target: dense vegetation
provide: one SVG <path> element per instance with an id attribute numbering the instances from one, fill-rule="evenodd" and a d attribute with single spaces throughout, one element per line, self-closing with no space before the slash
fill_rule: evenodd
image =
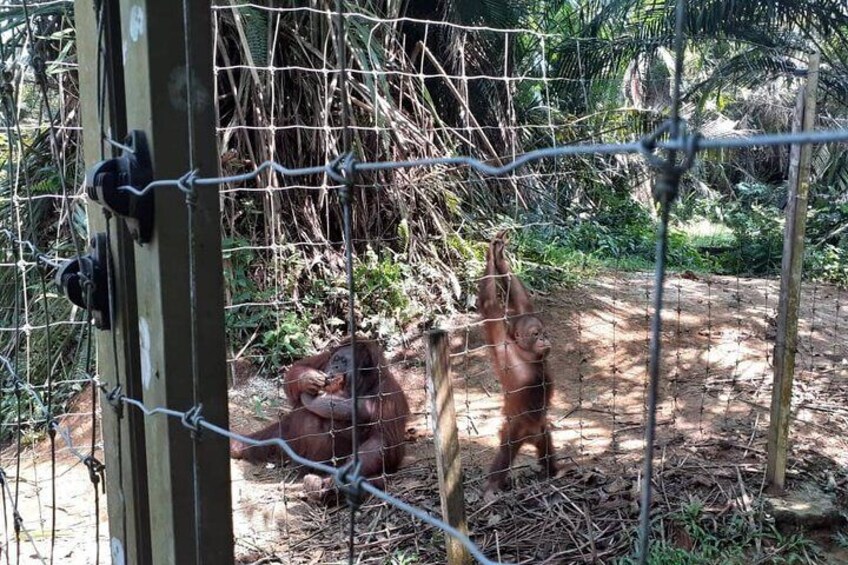
<path id="1" fill-rule="evenodd" d="M 601 2 L 460 2 L 360 3 L 356 11 L 389 19 L 404 16 L 448 21 L 478 28 L 466 29 L 407 21 L 394 25 L 376 25 L 368 18 L 349 19 L 348 46 L 350 56 L 353 148 L 358 158 L 370 161 L 466 154 L 496 162 L 512 154 L 560 143 L 630 141 L 654 129 L 666 117 L 670 100 L 672 1 L 609 0 Z M 513 225 L 521 273 L 536 287 L 571 282 L 597 268 L 648 269 L 654 260 L 655 211 L 650 198 L 651 172 L 638 157 L 586 157 L 538 163 L 515 177 L 486 178 L 459 169 L 415 170 L 357 179 L 363 188 L 354 210 L 363 328 L 386 337 L 425 315 L 424 322 L 469 305 L 485 237 L 497 226 Z M 807 52 L 817 47 L 823 54 L 819 109 L 821 126 L 838 126 L 845 115 L 847 8 L 838 2 L 692 2 L 687 32 L 693 39 L 686 53 L 684 117 L 713 137 L 789 130 Z M 324 76 L 301 69 L 336 67 L 334 36 L 327 19 L 313 13 L 277 13 L 247 9 L 236 18 L 222 12 L 219 63 L 275 66 L 278 72 L 255 74 L 239 68 L 222 75 L 221 126 L 251 125 L 254 129 L 230 130 L 224 141 L 235 157 L 225 168 L 236 173 L 269 156 L 290 166 L 312 165 L 343 152 L 340 134 L 316 135 L 311 127 L 340 126 L 338 95 L 327 103 Z M 312 347 L 311 338 L 340 330 L 345 304 L 338 259 L 339 205 L 332 196 L 299 190 L 279 190 L 272 195 L 240 194 L 226 201 L 224 226 L 230 244 L 241 249 L 254 241 L 317 242 L 325 244 L 285 252 L 285 275 L 272 267 L 273 255 L 255 250 L 229 255 L 229 279 L 244 295 L 284 301 L 284 315 L 261 307 L 230 312 L 231 340 L 249 344 L 257 325 L 271 329 L 253 351 L 285 357 Z M 782 148 L 707 153 L 688 177 L 675 210 L 670 259 L 672 268 L 756 276 L 775 275 L 780 263 L 789 150 Z M 841 283 L 846 281 L 845 190 L 848 186 L 844 155 L 833 146 L 815 152 L 815 175 L 810 214 L 807 277 Z M 271 177 L 256 186 L 321 185 L 323 178 L 306 181 Z M 314 304 L 330 305 L 331 318 L 314 317 Z M 266 126 L 282 121 L 304 127 L 274 131 Z M 537 32 L 506 35 L 488 29 L 527 29 Z M 273 34 L 274 29 L 311 30 L 307 33 Z M 507 82 L 501 76 L 532 78 Z M 266 96 L 275 89 L 288 96 Z"/>
<path id="2" fill-rule="evenodd" d="M 662 123 L 669 106 L 673 1 L 653 0 L 384 2 L 356 2 L 356 12 L 381 18 L 416 17 L 484 27 L 475 31 L 405 20 L 376 26 L 370 18 L 350 18 L 347 28 L 354 153 L 367 161 L 467 154 L 493 161 L 555 143 L 632 141 Z M 650 197 L 651 172 L 636 156 L 576 158 L 537 164 L 518 175 L 490 180 L 460 169 L 387 172 L 357 179 L 354 220 L 360 322 L 365 332 L 385 336 L 469 306 L 484 241 L 495 226 L 513 225 L 517 266 L 533 287 L 571 283 L 598 269 L 647 269 L 654 259 L 655 212 Z M 741 2 L 713 0 L 690 3 L 683 117 L 712 136 L 787 131 L 807 53 L 814 48 L 823 52 L 818 125 L 838 128 L 848 117 L 848 8 L 842 0 L 783 0 Z M 286 179 L 269 173 L 254 185 L 271 191 L 229 193 L 224 200 L 225 261 L 228 302 L 278 303 L 281 308 L 241 307 L 226 312 L 232 352 L 246 351 L 278 367 L 342 330 L 346 302 L 340 231 L 340 210 L 335 193 L 294 189 L 293 185 L 322 186 L 324 178 Z M 228 69 L 219 73 L 220 151 L 225 172 L 242 172 L 271 157 L 289 166 L 314 165 L 341 153 L 339 93 L 324 74 L 301 69 L 336 68 L 334 36 L 326 16 L 316 12 L 279 12 L 245 8 L 218 11 L 217 63 Z M 59 258 L 74 253 L 72 233 L 82 239 L 87 231 L 82 201 L 37 197 L 64 193 L 59 170 L 75 188 L 80 180 L 78 136 L 71 129 L 58 132 L 59 164 L 51 154 L 45 104 L 29 60 L 48 60 L 45 78 L 55 125 L 76 126 L 78 97 L 71 4 L 46 4 L 31 11 L 35 47 L 30 45 L 22 7 L 0 7 L 3 131 L 0 135 L 0 216 L 3 226 Z M 674 212 L 670 260 L 673 269 L 772 277 L 780 263 L 788 151 L 783 148 L 705 153 L 686 181 Z M 816 148 L 808 230 L 807 277 L 843 284 L 848 280 L 848 158 L 836 146 Z M 17 269 L 13 263 L 32 254 L 4 239 L 0 277 L 0 326 L 6 329 L 84 317 L 49 289 L 44 295 L 41 270 L 33 264 Z M 84 376 L 86 341 L 64 325 L 48 335 L 44 330 L 0 333 L 0 354 L 14 360 L 18 372 L 39 385 L 51 368 L 66 381 Z M 3 395 L 4 424 L 16 419 L 14 395 Z M 531 77 L 526 80 L 452 80 L 446 76 Z M 504 34 L 487 28 L 527 29 L 534 32 Z M 279 68 L 257 73 L 238 65 Z M 74 387 L 65 387 L 56 398 L 65 399 Z"/>

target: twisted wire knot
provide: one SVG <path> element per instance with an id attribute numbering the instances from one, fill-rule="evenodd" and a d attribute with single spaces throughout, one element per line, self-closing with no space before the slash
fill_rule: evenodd
<path id="1" fill-rule="evenodd" d="M 326 167 L 326 173 L 333 181 L 342 186 L 340 194 L 343 198 L 347 198 L 348 190 L 353 184 L 356 167 L 357 162 L 352 152 L 348 152 L 332 160 Z"/>
<path id="2" fill-rule="evenodd" d="M 105 493 L 105 465 L 101 462 L 92 454 L 87 456 L 83 461 L 83 463 L 87 468 L 89 472 L 89 477 L 92 483 L 96 488 L 98 484 L 101 484 L 103 492 Z"/>
<path id="3" fill-rule="evenodd" d="M 202 403 L 191 408 L 182 415 L 181 420 L 183 426 L 191 430 L 193 438 L 199 437 L 201 430 L 200 423 L 203 419 L 202 412 Z"/>
<path id="4" fill-rule="evenodd" d="M 361 474 L 361 461 L 355 464 L 351 461 L 340 468 L 336 474 L 335 479 L 339 490 L 344 493 L 349 506 L 354 509 L 358 509 L 362 502 L 364 492 L 362 488 L 362 483 L 364 479 Z"/>
<path id="5" fill-rule="evenodd" d="M 654 153 L 659 146 L 659 137 L 672 130 L 673 120 L 667 120 L 656 130 L 640 141 L 640 151 L 650 165 L 658 171 L 657 177 L 652 190 L 653 198 L 659 203 L 668 203 L 674 200 L 678 194 L 681 177 L 691 168 L 698 153 L 701 137 L 699 133 L 689 133 L 684 123 L 677 123 L 677 136 L 669 141 L 676 147 L 665 151 L 682 151 L 683 157 L 679 164 L 675 156 L 662 157 Z"/>

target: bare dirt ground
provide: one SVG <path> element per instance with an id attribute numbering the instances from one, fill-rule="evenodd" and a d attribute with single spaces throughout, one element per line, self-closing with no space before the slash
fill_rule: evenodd
<path id="1" fill-rule="evenodd" d="M 557 393 L 550 414 L 558 455 L 567 469 L 554 480 L 538 481 L 532 452 L 523 450 L 512 473 L 512 488 L 490 505 L 483 502 L 480 488 L 495 451 L 500 423 L 500 389 L 493 376 L 475 316 L 458 316 L 450 322 L 455 398 L 465 480 L 465 498 L 471 536 L 489 557 L 529 563 L 609 562 L 631 553 L 638 512 L 647 382 L 650 276 L 620 273 L 536 299 L 555 345 L 551 363 Z M 693 541 L 666 517 L 694 499 L 702 503 L 705 518 L 716 523 L 736 515 L 744 521 L 758 520 L 764 474 L 778 282 L 727 277 L 689 278 L 671 276 L 667 284 L 663 334 L 663 362 L 657 425 L 655 517 L 657 536 L 689 549 Z M 830 286 L 807 285 L 802 299 L 788 484 L 791 491 L 817 485 L 834 495 L 843 510 L 848 508 L 848 353 L 846 304 L 848 295 Z M 333 563 L 347 560 L 349 510 L 316 508 L 304 500 L 297 469 L 231 462 L 237 560 L 243 563 Z M 431 513 L 440 513 L 438 487 L 426 398 L 421 339 L 393 352 L 395 371 L 413 406 L 406 463 L 389 481 L 388 492 Z M 444 562 L 444 536 L 401 512 L 371 500 L 359 513 L 356 523 L 356 546 L 361 563 Z M 56 555 L 61 563 L 95 563 L 94 497 L 88 471 L 67 449 L 60 449 L 57 479 L 57 524 Z M 42 442 L 23 453 L 18 509 L 42 556 L 49 554 L 51 498 L 49 444 Z M 278 382 L 242 364 L 231 397 L 231 429 L 244 432 L 259 428 L 286 407 Z M 829 531 L 809 534 L 821 545 L 820 556 L 809 555 L 809 563 L 848 563 L 848 553 L 835 544 Z M 88 408 L 83 400 L 72 424 L 75 445 L 87 445 Z M 108 555 L 105 497 L 100 496 L 101 559 Z M 14 448 L 6 448 L 1 460 L 14 490 Z M 754 547 L 765 564 L 782 548 Z M 24 563 L 36 552 L 25 537 L 20 546 Z M 3 545 L 16 552 L 11 528 Z"/>

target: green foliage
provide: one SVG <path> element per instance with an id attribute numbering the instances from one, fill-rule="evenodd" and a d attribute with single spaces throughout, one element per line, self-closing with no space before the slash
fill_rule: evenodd
<path id="1" fill-rule="evenodd" d="M 564 230 L 551 227 L 541 227 L 524 230 L 517 230 L 512 240 L 511 250 L 516 259 L 513 266 L 516 274 L 532 287 L 539 290 L 546 290 L 560 284 L 571 285 L 576 284 L 583 273 L 597 264 L 590 255 L 572 245 L 563 235 Z"/>
<path id="2" fill-rule="evenodd" d="M 673 227 L 669 229 L 668 248 L 668 266 L 670 270 L 690 270 L 707 272 L 715 270 L 715 262 L 710 256 L 702 251 L 696 238 L 693 238 L 683 230 Z"/>
<path id="3" fill-rule="evenodd" d="M 401 257 L 390 249 L 383 250 L 379 255 L 369 246 L 354 268 L 354 277 L 356 281 L 357 300 L 363 310 L 364 329 L 375 331 L 377 335 L 386 336 L 396 327 L 396 321 L 403 325 L 409 321 L 410 300 L 404 284 L 411 277 L 411 269 L 408 263 L 400 261 Z"/>
<path id="4" fill-rule="evenodd" d="M 838 179 L 829 179 L 829 183 L 818 183 L 811 188 L 810 207 L 807 223 L 807 238 L 809 246 L 805 260 L 805 269 L 814 278 L 846 286 L 848 282 L 848 201 L 845 197 L 844 184 Z"/>
<path id="5" fill-rule="evenodd" d="M 628 202 L 622 200 L 588 219 L 555 228 L 520 230 L 517 240 L 521 252 L 539 263 L 553 265 L 582 272 L 579 276 L 585 276 L 586 269 L 595 270 L 602 266 L 613 269 L 632 270 L 651 269 L 655 258 L 656 248 L 656 220 L 632 201 Z M 687 269 L 704 270 L 709 268 L 709 260 L 700 254 L 684 231 L 672 228 L 669 234 L 668 264 L 670 269 Z M 556 277 L 550 282 L 575 282 L 573 278 L 566 277 L 560 279 Z M 578 276 L 572 272 L 571 277 Z"/>
<path id="6" fill-rule="evenodd" d="M 17 269 L 0 269 L 0 303 L 10 306 L 0 310 L 0 326 L 10 328 L 19 327 L 24 324 L 23 318 L 15 315 L 15 309 L 23 309 L 25 295 L 28 303 L 27 325 L 40 328 L 29 330 L 27 339 L 23 330 L 19 333 L 7 332 L 0 340 L 0 354 L 9 360 L 15 373 L 37 391 L 40 400 L 35 400 L 30 389 L 21 389 L 20 395 L 4 392 L 0 397 L 0 440 L 15 432 L 20 420 L 22 429 L 33 431 L 32 426 L 44 424 L 46 415 L 40 406 L 41 402 L 55 414 L 63 413 L 67 402 L 83 388 L 80 383 L 89 378 L 94 369 L 93 351 L 88 348 L 89 333 L 84 325 L 56 324 L 57 321 L 80 320 L 80 313 L 74 314 L 70 302 L 56 293 L 51 281 L 43 281 L 35 268 L 27 268 L 27 288 L 21 285 L 21 272 Z M 13 391 L 13 381 L 1 364 L 0 374 L 4 390 Z M 51 374 L 54 382 L 51 392 L 47 391 L 47 378 Z M 42 328 L 50 322 L 49 332 Z"/>
<path id="7" fill-rule="evenodd" d="M 513 269 L 531 287 L 538 290 L 547 290 L 560 285 L 574 285 L 588 277 L 596 275 L 601 269 L 626 270 L 652 270 L 656 251 L 656 221 L 645 211 L 633 203 L 618 203 L 592 217 L 569 224 L 534 223 L 531 218 L 521 218 L 517 222 L 501 219 L 501 225 L 512 225 L 510 250 L 513 256 Z M 711 269 L 714 261 L 707 255 L 702 253 L 684 230 L 671 228 L 669 235 L 668 267 L 673 270 L 689 269 L 702 271 Z M 487 242 L 481 242 L 476 247 L 476 260 L 482 267 Z"/>
<path id="8" fill-rule="evenodd" d="M 277 318 L 275 327 L 263 333 L 262 344 L 273 366 L 279 366 L 287 360 L 303 357 L 311 344 L 309 320 L 305 315 L 294 311 L 285 311 Z"/>
<path id="9" fill-rule="evenodd" d="M 719 273 L 758 276 L 778 276 L 780 271 L 784 243 L 786 188 L 762 183 L 749 182 L 736 184 L 730 197 L 718 195 L 686 202 L 678 217 L 689 219 L 691 243 L 709 256 L 712 269 Z M 811 192 L 806 230 L 804 274 L 809 279 L 845 285 L 848 281 L 848 207 L 839 191 L 818 186 Z"/>
<path id="10" fill-rule="evenodd" d="M 805 260 L 805 268 L 808 274 L 814 279 L 837 284 L 843 287 L 848 286 L 848 249 L 844 246 L 839 247 L 829 244 L 825 244 L 808 250 Z"/>
<path id="11" fill-rule="evenodd" d="M 274 371 L 293 359 L 300 358 L 310 351 L 312 344 L 309 316 L 298 309 L 269 308 L 264 304 L 278 300 L 282 301 L 283 296 L 276 296 L 277 287 L 257 275 L 267 270 L 268 264 L 251 248 L 248 240 L 240 238 L 224 238 L 224 280 L 229 293 L 229 302 L 235 306 L 225 312 L 225 325 L 228 341 L 232 344 L 255 344 L 253 353 L 264 355 Z M 290 281 L 282 281 L 286 292 L 291 289 Z"/>
<path id="12" fill-rule="evenodd" d="M 669 231 L 668 267 L 672 270 L 688 270 L 757 276 L 775 276 L 779 274 L 783 251 L 785 187 L 749 182 L 736 185 L 730 197 L 716 193 L 711 197 L 686 198 L 680 203 Z M 585 215 L 572 223 L 544 224 L 532 216 L 515 222 L 514 251 L 517 257 L 516 270 L 532 287 L 542 289 L 557 284 L 573 284 L 588 273 L 601 267 L 623 270 L 648 270 L 653 268 L 656 249 L 656 221 L 647 211 L 625 197 L 608 192 L 592 215 Z M 848 283 L 848 220 L 848 205 L 837 191 L 829 191 L 819 188 L 811 200 L 807 226 L 807 248 L 804 270 L 808 278 L 844 285 Z M 533 227 L 520 228 L 521 224 Z"/>
<path id="13" fill-rule="evenodd" d="M 721 218 L 733 232 L 736 240 L 736 247 L 726 251 L 720 259 L 722 269 L 727 273 L 755 275 L 773 275 L 779 271 L 783 248 L 784 219 L 779 204 L 781 200 L 785 200 L 785 189 L 780 189 L 761 184 L 743 184 L 736 186 L 736 200 L 727 201 Z"/>
<path id="14" fill-rule="evenodd" d="M 0 327 L 21 329 L 17 332 L 0 332 L 0 355 L 10 360 L 15 374 L 38 391 L 40 401 L 55 414 L 63 413 L 67 402 L 81 389 L 80 381 L 86 381 L 94 370 L 94 361 L 88 349 L 89 331 L 84 324 L 56 323 L 69 321 L 81 322 L 84 314 L 58 293 L 52 279 L 52 271 L 34 263 L 33 254 L 27 246 L 19 247 L 0 234 L 0 263 L 6 264 L 0 271 Z M 19 225 L 22 237 L 39 248 L 61 257 L 73 254 L 71 228 L 80 242 L 85 242 L 86 226 L 83 203 L 64 204 L 72 212 L 71 221 L 55 225 L 61 204 L 57 199 L 38 197 L 62 193 L 58 173 L 52 162 L 46 128 L 20 132 L 21 136 L 12 135 L 12 150 L 9 144 L 8 129 L 0 139 L 0 227 L 16 232 Z M 6 439 L 20 427 L 29 441 L 42 433 L 46 415 L 30 390 L 22 390 L 20 395 L 3 393 L 0 399 L 0 439 Z M 13 380 L 1 366 L 2 388 L 12 390 Z M 48 374 L 53 382 L 51 390 L 47 390 Z M 21 260 L 25 261 L 23 268 L 16 264 Z M 7 117 L 0 110 L 0 118 Z M 15 214 L 20 214 L 20 225 Z M 17 203 L 14 196 L 22 197 Z"/>
<path id="15" fill-rule="evenodd" d="M 652 543 L 648 562 L 653 565 L 711 565 L 717 563 L 732 565 L 744 565 L 752 561 L 784 564 L 809 562 L 808 556 L 815 555 L 816 549 L 812 542 L 800 535 L 784 536 L 772 527 L 764 526 L 759 518 L 753 521 L 738 513 L 732 513 L 721 519 L 706 513 L 702 501 L 693 499 L 663 521 L 667 534 L 655 537 L 656 541 Z M 637 562 L 632 556 L 618 560 L 618 565 L 633 565 Z"/>
<path id="16" fill-rule="evenodd" d="M 275 260 L 283 263 L 274 264 L 250 246 L 249 241 L 238 238 L 226 238 L 224 245 L 224 274 L 230 303 L 236 306 L 226 311 L 225 322 L 228 339 L 231 344 L 250 348 L 251 354 L 263 357 L 273 371 L 314 351 L 326 331 L 347 331 L 347 280 L 344 273 L 325 269 L 309 270 L 292 247 L 281 251 Z M 393 336 L 424 309 L 412 299 L 414 282 L 413 268 L 402 255 L 387 248 L 378 253 L 370 246 L 354 257 L 354 273 L 359 331 L 379 337 Z M 276 271 L 284 280 L 272 280 L 268 274 Z"/>

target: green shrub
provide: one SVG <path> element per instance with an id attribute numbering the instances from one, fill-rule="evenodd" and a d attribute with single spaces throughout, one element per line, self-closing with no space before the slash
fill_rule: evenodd
<path id="1" fill-rule="evenodd" d="M 754 562 L 782 564 L 808 562 L 807 556 L 815 555 L 817 549 L 809 540 L 800 535 L 784 536 L 762 521 L 761 516 L 752 521 L 740 513 L 731 512 L 718 519 L 714 514 L 705 513 L 703 503 L 696 498 L 692 500 L 664 519 L 665 535 L 655 535 L 650 551 L 648 562 L 653 565 L 710 565 L 714 564 L 741 565 Z M 637 562 L 632 556 L 618 560 L 618 565 L 633 565 Z"/>

